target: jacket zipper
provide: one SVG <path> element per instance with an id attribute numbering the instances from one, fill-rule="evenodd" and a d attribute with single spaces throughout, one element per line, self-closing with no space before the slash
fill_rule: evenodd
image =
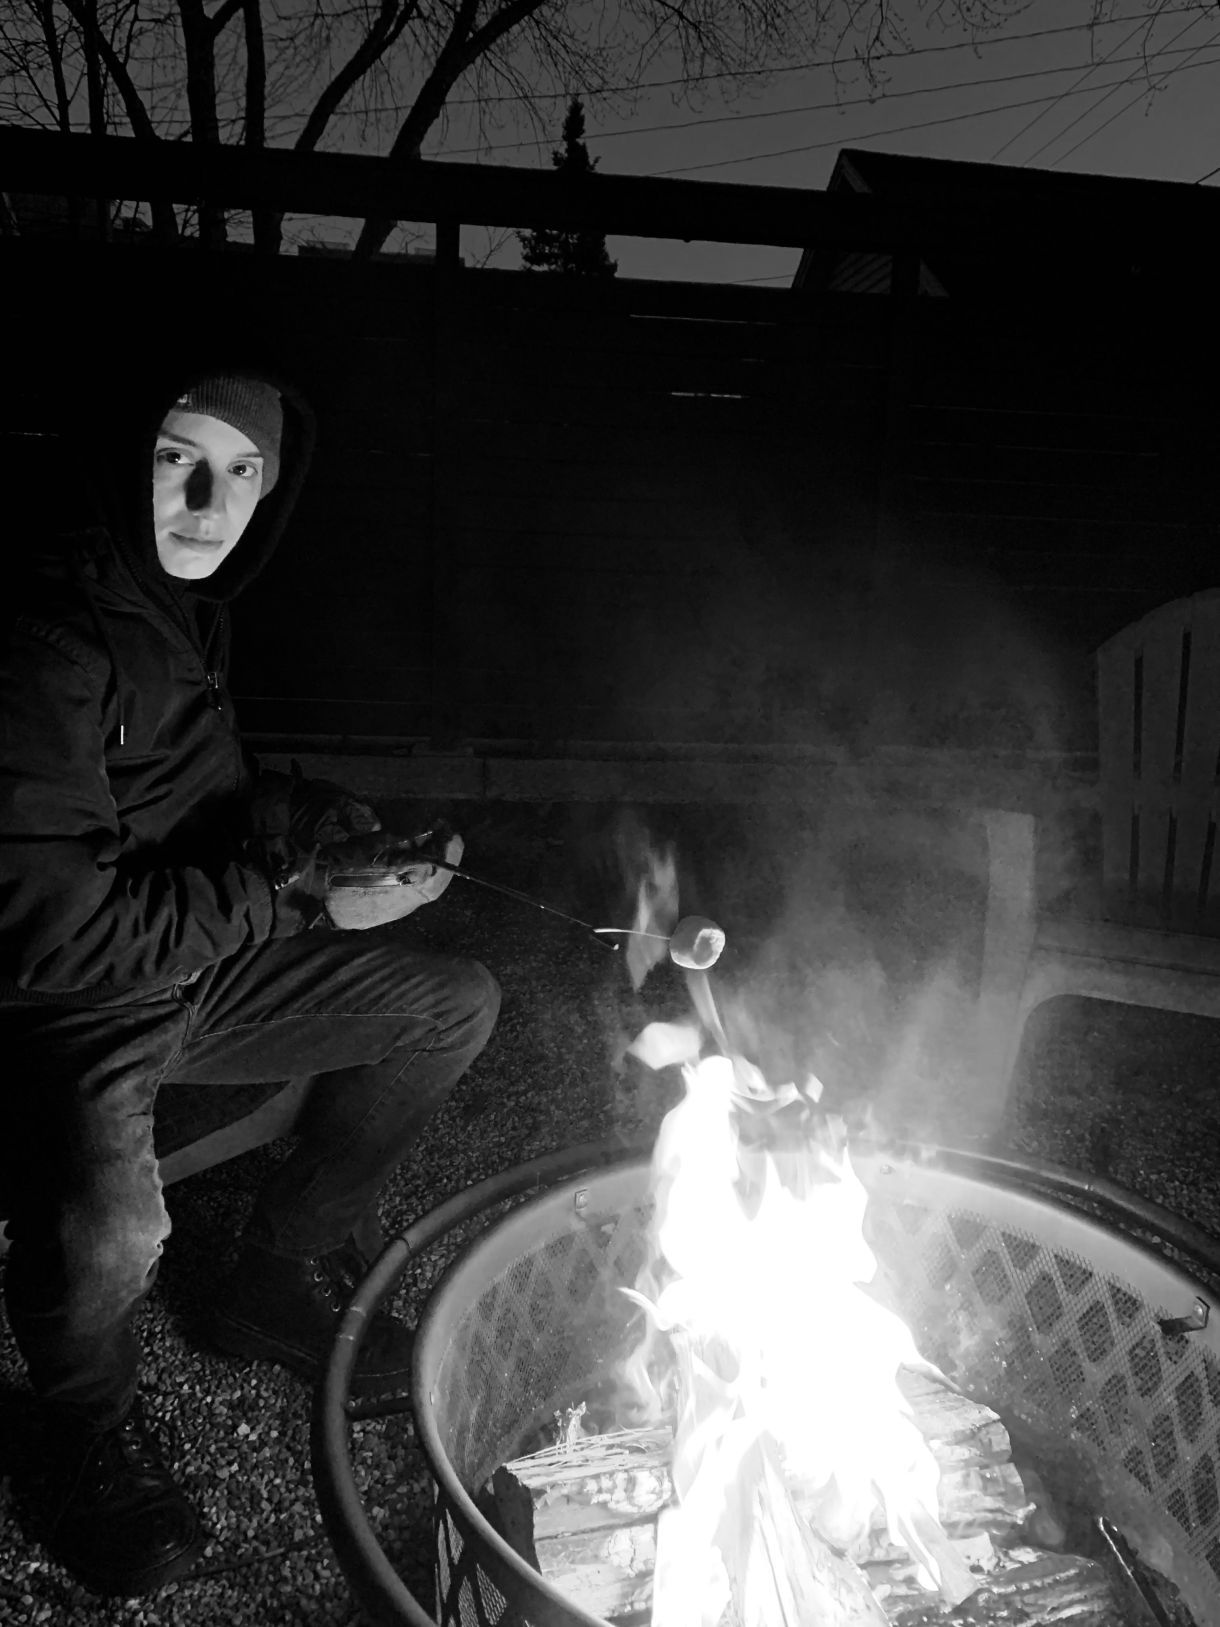
<path id="1" fill-rule="evenodd" d="M 211 653 L 213 646 L 220 642 L 225 612 L 220 608 L 206 640 L 204 651 L 205 671 L 209 705 L 216 711 L 223 711 L 219 670 L 205 665 Z"/>

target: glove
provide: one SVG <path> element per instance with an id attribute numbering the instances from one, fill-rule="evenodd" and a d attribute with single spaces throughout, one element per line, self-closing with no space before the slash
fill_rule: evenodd
<path id="1" fill-rule="evenodd" d="M 266 850 L 270 844 L 263 844 L 262 865 L 271 885 L 273 914 L 272 927 L 269 936 L 274 939 L 292 936 L 316 926 L 330 924 L 325 909 L 326 880 L 312 855 L 305 858 L 281 858 Z"/>
<path id="2" fill-rule="evenodd" d="M 411 838 L 394 837 L 379 831 L 322 846 L 316 854 L 317 867 L 329 888 L 338 885 L 377 885 L 393 881 L 428 891 L 429 898 L 439 896 L 451 878 L 451 866 L 459 865 L 464 849 L 463 839 L 444 822 L 439 822 L 428 831 Z"/>
<path id="3" fill-rule="evenodd" d="M 427 832 L 406 840 L 376 833 L 319 849 L 318 867 L 326 883 L 325 897 L 332 920 L 339 925 L 369 924 L 380 919 L 399 919 L 439 897 L 451 881 L 452 868 L 460 862 L 464 849 L 463 839 L 446 825 L 439 824 Z"/>
<path id="4" fill-rule="evenodd" d="M 301 850 L 341 843 L 349 838 L 379 831 L 382 823 L 371 805 L 353 796 L 336 783 L 320 780 L 314 781 L 298 778 L 290 794 L 287 836 L 292 843 Z"/>
<path id="5" fill-rule="evenodd" d="M 415 838 L 403 839 L 372 831 L 320 846 L 308 854 L 300 853 L 285 837 L 256 838 L 246 844 L 247 857 L 263 871 L 271 884 L 274 914 L 271 938 L 286 937 L 322 924 L 334 925 L 326 906 L 336 890 L 388 888 L 387 906 L 393 905 L 390 918 L 398 919 L 440 896 L 451 881 L 451 866 L 459 864 L 464 848 L 462 837 L 441 823 Z"/>
<path id="6" fill-rule="evenodd" d="M 305 779 L 295 761 L 290 775 L 273 770 L 260 770 L 254 783 L 248 813 L 248 829 L 258 838 L 283 839 L 294 852 L 309 853 L 323 843 L 341 842 L 349 837 L 379 830 L 380 818 L 371 806 L 331 781 Z"/>

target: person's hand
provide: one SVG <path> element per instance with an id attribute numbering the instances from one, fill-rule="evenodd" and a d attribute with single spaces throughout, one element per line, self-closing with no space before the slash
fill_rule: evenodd
<path id="1" fill-rule="evenodd" d="M 464 850 L 463 838 L 447 826 L 439 826 L 413 839 L 413 850 L 410 860 L 400 876 L 404 883 L 412 886 L 421 894 L 423 902 L 432 902 L 443 893 L 452 879 L 452 867 L 460 865 Z"/>
<path id="2" fill-rule="evenodd" d="M 300 778 L 291 791 L 287 835 L 292 843 L 302 851 L 341 843 L 349 839 L 377 832 L 381 829 L 381 821 L 374 808 L 333 782 Z"/>
<path id="3" fill-rule="evenodd" d="M 322 847 L 317 854 L 318 871 L 325 876 L 328 889 L 396 885 L 410 889 L 416 906 L 438 899 L 450 882 L 453 867 L 459 864 L 465 848 L 462 837 L 440 821 L 428 831 L 406 839 L 377 832 Z"/>
<path id="4" fill-rule="evenodd" d="M 269 862 L 265 869 L 271 886 L 273 917 L 270 938 L 291 937 L 320 923 L 326 924 L 325 898 L 328 884 L 325 871 L 319 868 L 315 856 Z"/>

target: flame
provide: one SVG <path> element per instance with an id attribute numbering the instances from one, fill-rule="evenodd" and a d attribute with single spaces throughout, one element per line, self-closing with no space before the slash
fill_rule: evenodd
<path id="1" fill-rule="evenodd" d="M 862 1229 L 869 1195 L 852 1166 L 842 1122 L 820 1110 L 818 1081 L 774 1089 L 740 1056 L 683 1057 L 682 1031 L 658 1025 L 635 1043 L 645 1061 L 681 1057 L 686 1094 L 662 1123 L 653 1155 L 655 1256 L 629 1294 L 648 1311 L 649 1332 L 629 1365 L 629 1378 L 652 1405 L 677 1407 L 673 1475 L 677 1501 L 660 1520 L 653 1609 L 655 1627 L 715 1627 L 731 1595 L 743 1623 L 812 1619 L 792 1590 L 801 1565 L 766 1563 L 766 1549 L 782 1538 L 789 1559 L 812 1529 L 837 1556 L 866 1553 L 870 1530 L 884 1525 L 891 1541 L 909 1549 L 923 1584 L 958 1603 L 973 1587 L 968 1571 L 955 1564 L 937 1516 L 938 1467 L 898 1383 L 900 1368 L 928 1371 L 905 1324 L 866 1290 L 878 1266 Z M 834 1619 L 885 1621 L 870 1594 Z"/>

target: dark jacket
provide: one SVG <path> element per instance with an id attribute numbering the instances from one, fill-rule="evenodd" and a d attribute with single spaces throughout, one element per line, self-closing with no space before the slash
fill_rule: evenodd
<path id="1" fill-rule="evenodd" d="M 133 997 L 170 986 L 273 931 L 275 902 L 266 869 L 246 856 L 245 840 L 260 819 L 258 807 L 286 794 L 281 775 L 261 782 L 243 750 L 226 687 L 229 600 L 261 569 L 275 546 L 305 476 L 313 441 L 313 418 L 301 399 L 283 385 L 285 423 L 279 479 L 258 506 L 241 540 L 212 577 L 189 585 L 168 576 L 157 561 L 152 524 L 153 447 L 164 412 L 202 369 L 163 380 L 145 380 L 138 419 L 132 385 L 107 413 L 95 436 L 96 413 L 86 414 L 76 441 L 62 441 L 64 472 L 80 462 L 80 439 L 93 443 L 92 500 L 105 525 L 56 537 L 21 564 L 11 602 L 0 620 L 0 1000 L 82 1003 Z M 238 371 L 220 363 L 206 371 Z"/>

